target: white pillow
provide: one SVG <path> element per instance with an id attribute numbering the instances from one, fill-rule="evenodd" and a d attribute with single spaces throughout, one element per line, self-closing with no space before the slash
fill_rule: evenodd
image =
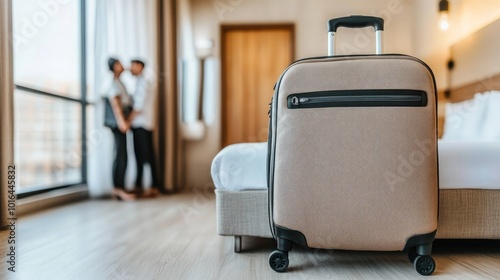
<path id="1" fill-rule="evenodd" d="M 479 125 L 481 117 L 481 113 L 484 112 L 484 108 L 486 104 L 481 98 L 476 98 L 477 94 L 476 94 L 473 99 L 455 103 L 447 103 L 445 107 L 445 118 L 444 129 L 442 139 L 444 141 L 471 141 L 478 140 L 478 136 L 480 132 L 480 127 Z"/>
<path id="2" fill-rule="evenodd" d="M 481 139 L 482 141 L 493 142 L 500 141 L 500 91 L 491 91 L 483 94 L 489 97 L 486 101 L 487 102 L 486 107 L 484 122 L 482 124 Z"/>
<path id="3" fill-rule="evenodd" d="M 476 93 L 472 99 L 461 102 L 445 104 L 445 121 L 442 141 L 460 141 L 464 142 L 477 141 L 483 142 L 494 141 L 500 141 L 500 92 L 496 91 L 482 93 Z"/>

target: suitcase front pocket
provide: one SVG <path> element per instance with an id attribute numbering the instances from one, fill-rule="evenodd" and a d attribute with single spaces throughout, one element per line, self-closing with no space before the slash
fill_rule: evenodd
<path id="1" fill-rule="evenodd" d="M 288 109 L 326 108 L 329 107 L 423 107 L 427 106 L 427 96 L 426 92 L 417 90 L 343 90 L 339 91 L 327 91 L 292 94 L 288 96 Z"/>

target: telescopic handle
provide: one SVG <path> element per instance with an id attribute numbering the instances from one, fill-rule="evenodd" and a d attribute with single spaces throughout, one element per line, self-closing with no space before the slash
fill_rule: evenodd
<path id="1" fill-rule="evenodd" d="M 374 28 L 376 36 L 376 54 L 381 54 L 383 50 L 382 35 L 384 28 L 384 22 L 383 18 L 378 17 L 366 16 L 360 16 L 354 15 L 352 16 L 333 19 L 328 22 L 328 55 L 331 56 L 335 55 L 335 35 L 339 27 L 356 28 L 362 28 L 371 26 Z"/>

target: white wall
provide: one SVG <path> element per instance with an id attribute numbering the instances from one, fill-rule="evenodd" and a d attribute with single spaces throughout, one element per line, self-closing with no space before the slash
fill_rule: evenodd
<path id="1" fill-rule="evenodd" d="M 498 20 L 480 29 L 459 42 L 453 45 L 450 50 L 452 58 L 455 62 L 455 66 L 453 70 L 451 82 L 451 88 L 457 88 L 485 79 L 494 75 L 500 74 L 500 59 L 499 55 L 500 43 L 500 20 Z"/>
<path id="2" fill-rule="evenodd" d="M 207 134 L 202 141 L 186 143 L 186 182 L 189 187 L 202 188 L 211 183 L 210 174 L 210 164 L 213 157 L 220 149 L 220 92 L 219 88 L 220 72 L 217 62 L 220 56 L 220 25 L 232 23 L 255 23 L 290 22 L 295 24 L 296 32 L 296 58 L 323 55 L 327 52 L 326 21 L 331 18 L 355 14 L 375 15 L 384 17 L 386 21 L 385 42 L 385 52 L 410 54 L 420 58 L 430 65 L 436 75 L 438 90 L 446 89 L 446 63 L 449 57 L 449 47 L 500 16 L 500 0 L 450 0 L 450 29 L 443 33 L 438 28 L 438 0 L 353 0 L 349 1 L 333 0 L 203 0 L 190 0 L 195 41 L 211 39 L 215 43 L 213 53 L 216 67 L 212 68 L 216 78 L 211 94 L 214 102 L 211 106 L 206 106 L 205 113 L 216 121 L 207 127 Z M 339 32 L 342 41 L 339 51 L 362 53 L 372 52 L 374 48 L 374 41 L 370 32 L 354 31 L 350 33 L 344 30 Z M 362 34 L 369 34 L 368 44 L 364 40 L 368 35 Z"/>
<path id="3" fill-rule="evenodd" d="M 418 1 L 413 1 L 413 49 L 416 56 L 424 60 L 433 70 L 436 77 L 438 89 L 444 90 L 447 86 L 446 78 L 447 72 L 446 64 L 450 56 L 450 47 L 454 44 L 465 38 L 477 30 L 492 22 L 500 17 L 500 0 L 450 0 L 450 27 L 447 32 L 443 32 L 438 29 L 438 18 L 437 1 L 429 0 L 420 0 Z"/>
<path id="4" fill-rule="evenodd" d="M 350 1 L 328 0 L 220 0 L 213 1 L 201 0 L 191 0 L 192 13 L 195 41 L 211 39 L 215 43 L 213 53 L 217 62 L 220 56 L 220 25 L 228 23 L 255 23 L 290 22 L 295 24 L 296 32 L 296 58 L 325 55 L 327 43 L 327 32 L 326 27 L 328 19 L 353 14 L 366 14 L 382 16 L 386 21 L 385 44 L 385 52 L 413 54 L 411 30 L 412 22 L 411 0 L 354 0 Z M 208 125 L 205 137 L 202 141 L 195 142 L 191 141 L 186 144 L 186 185 L 191 188 L 203 188 L 212 181 L 209 174 L 211 161 L 220 148 L 220 115 L 218 101 L 204 111 L 208 116 L 216 120 L 214 124 Z M 374 51 L 374 43 L 373 34 L 367 30 L 360 32 L 341 30 L 339 34 L 344 43 L 339 44 L 339 52 L 370 53 Z M 213 71 L 217 72 L 213 100 L 220 101 L 219 85 L 220 77 L 220 70 L 216 62 Z"/>
<path id="5" fill-rule="evenodd" d="M 411 8 L 411 0 L 353 0 L 349 1 L 331 0 L 220 0 L 216 1 L 192 0 L 193 14 L 195 33 L 195 40 L 212 39 L 215 43 L 215 55 L 219 57 L 219 47 L 220 39 L 219 35 L 220 24 L 235 23 L 257 23 L 290 22 L 296 24 L 296 58 L 312 56 L 325 55 L 327 42 L 326 27 L 328 19 L 354 14 L 363 14 L 378 15 L 386 18 L 386 52 L 411 53 L 411 19 L 412 15 Z M 353 46 L 360 52 L 373 52 L 372 44 L 365 47 L 361 45 Z M 352 36 L 346 35 L 346 39 L 352 43 Z"/>

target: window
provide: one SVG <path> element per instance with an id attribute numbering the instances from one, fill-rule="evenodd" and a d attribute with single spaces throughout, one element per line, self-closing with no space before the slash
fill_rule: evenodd
<path id="1" fill-rule="evenodd" d="M 56 0 L 14 0 L 13 6 L 14 81 L 17 89 L 14 94 L 15 110 L 15 160 L 19 170 L 18 193 L 19 197 L 54 189 L 79 184 L 86 183 L 86 161 L 84 136 L 86 129 L 86 115 L 88 104 L 86 100 L 85 45 L 85 0 L 60 1 Z"/>

